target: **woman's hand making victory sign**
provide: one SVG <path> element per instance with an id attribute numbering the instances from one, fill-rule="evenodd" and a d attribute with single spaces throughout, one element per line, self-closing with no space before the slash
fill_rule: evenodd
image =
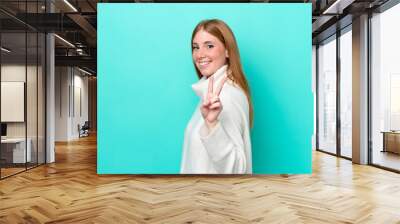
<path id="1" fill-rule="evenodd" d="M 208 90 L 207 94 L 205 98 L 200 109 L 203 117 L 207 126 L 209 129 L 213 128 L 216 124 L 217 123 L 217 119 L 223 108 L 223 107 L 220 101 L 219 96 L 223 87 L 223 86 L 227 79 L 227 77 L 224 77 L 221 81 L 221 82 L 217 87 L 215 92 L 213 91 L 214 79 L 212 76 L 209 79 Z"/>

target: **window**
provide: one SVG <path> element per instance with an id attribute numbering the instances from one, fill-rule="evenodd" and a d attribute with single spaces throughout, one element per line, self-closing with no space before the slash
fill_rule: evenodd
<path id="1" fill-rule="evenodd" d="M 371 20 L 372 60 L 371 83 L 371 102 L 372 108 L 371 115 L 372 125 L 371 123 L 372 147 L 372 163 L 381 166 L 397 170 L 400 170 L 400 132 L 392 132 L 400 129 L 400 65 L 399 61 L 400 55 L 400 34 L 398 31 L 398 21 L 400 21 L 400 4 L 399 4 L 379 14 L 374 14 Z"/>
<path id="2" fill-rule="evenodd" d="M 336 40 L 336 36 L 333 36 L 324 43 L 320 44 L 318 48 L 318 120 L 319 118 L 318 127 L 318 149 L 321 150 L 332 153 L 336 153 Z"/>
<path id="3" fill-rule="evenodd" d="M 342 31 L 340 38 L 340 123 L 340 144 L 341 142 L 340 152 L 341 156 L 352 158 L 352 35 L 351 26 Z"/>

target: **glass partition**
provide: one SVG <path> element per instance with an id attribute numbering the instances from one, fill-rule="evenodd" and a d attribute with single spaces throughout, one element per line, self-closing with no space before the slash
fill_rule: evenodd
<path id="1" fill-rule="evenodd" d="M 318 109 L 319 107 L 318 114 L 318 149 L 324 151 L 336 154 L 336 36 L 333 36 L 324 42 L 320 44 L 318 48 Z"/>
<path id="2" fill-rule="evenodd" d="M 13 13 L 7 14 L 0 12 L 0 44 L 1 48 L 0 67 L 1 94 L 0 101 L 1 140 L 0 149 L 0 178 L 2 179 L 6 177 L 36 166 L 45 163 L 45 63 L 46 56 L 45 47 L 46 42 L 45 35 L 35 28 L 15 18 L 16 17 L 24 16 L 24 13 L 43 13 L 44 9 L 45 1 L 0 1 L 0 7 L 8 10 L 12 10 Z"/>
<path id="3" fill-rule="evenodd" d="M 399 4 L 379 14 L 375 14 L 371 19 L 372 60 L 371 87 L 371 102 L 372 106 L 371 117 L 372 123 L 371 127 L 372 147 L 372 163 L 376 165 L 400 171 L 400 64 L 398 59 L 400 58 L 400 34 L 398 31 L 398 24 L 400 20 L 400 4 Z"/>
<path id="4" fill-rule="evenodd" d="M 31 154 L 30 148 L 26 148 L 26 101 L 26 76 L 27 72 L 26 59 L 26 32 L 4 33 L 1 34 L 1 82 L 1 121 L 3 128 L 1 143 L 1 176 L 6 177 L 22 171 L 26 169 L 26 162 L 30 162 Z"/>

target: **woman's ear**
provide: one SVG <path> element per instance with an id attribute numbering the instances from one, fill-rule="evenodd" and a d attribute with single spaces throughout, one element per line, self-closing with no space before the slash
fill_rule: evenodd
<path id="1" fill-rule="evenodd" d="M 228 58 L 229 58 L 228 50 L 225 50 L 225 57 Z"/>

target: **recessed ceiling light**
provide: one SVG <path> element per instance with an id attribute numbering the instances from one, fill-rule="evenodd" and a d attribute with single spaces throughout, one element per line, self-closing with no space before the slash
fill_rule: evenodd
<path id="1" fill-rule="evenodd" d="M 79 70 L 84 73 L 90 75 L 91 76 L 93 75 L 89 72 L 78 67 L 78 71 Z"/>
<path id="2" fill-rule="evenodd" d="M 356 0 L 337 0 L 327 8 L 322 14 L 342 14 L 344 9 L 354 2 Z"/>
<path id="3" fill-rule="evenodd" d="M 78 10 L 69 2 L 67 1 L 69 0 L 64 0 L 64 1 L 73 11 L 78 12 Z"/>
<path id="4" fill-rule="evenodd" d="M 74 48 L 75 48 L 75 45 L 74 45 L 65 39 L 60 36 L 56 34 L 53 35 L 68 45 Z"/>
<path id="5" fill-rule="evenodd" d="M 3 51 L 7 53 L 10 53 L 12 51 L 4 47 L 1 47 L 1 51 Z"/>

